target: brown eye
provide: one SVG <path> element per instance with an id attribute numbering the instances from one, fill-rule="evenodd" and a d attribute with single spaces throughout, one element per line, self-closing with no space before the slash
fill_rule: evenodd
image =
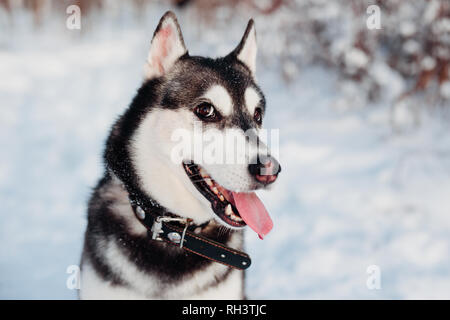
<path id="1" fill-rule="evenodd" d="M 201 120 L 208 121 L 216 121 L 220 120 L 220 116 L 212 104 L 205 102 L 204 102 L 195 107 L 194 112 Z"/>
<path id="2" fill-rule="evenodd" d="M 260 108 L 256 108 L 255 110 L 254 117 L 255 122 L 256 122 L 260 125 L 262 122 L 262 110 Z"/>

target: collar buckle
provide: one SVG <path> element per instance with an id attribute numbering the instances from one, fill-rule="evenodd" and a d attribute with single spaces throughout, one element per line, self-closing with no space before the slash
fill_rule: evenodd
<path id="1" fill-rule="evenodd" d="M 192 219 L 186 218 L 176 218 L 161 216 L 157 216 L 151 228 L 152 238 L 154 240 L 161 241 L 163 240 L 160 236 L 161 233 L 163 233 L 162 227 L 162 223 L 165 222 L 175 222 L 173 221 L 179 222 L 186 225 L 185 226 L 181 235 L 177 235 L 181 237 L 180 241 L 179 239 L 180 248 L 183 248 L 184 240 L 187 229 L 189 225 L 192 221 Z M 177 240 L 176 243 L 178 242 Z"/>

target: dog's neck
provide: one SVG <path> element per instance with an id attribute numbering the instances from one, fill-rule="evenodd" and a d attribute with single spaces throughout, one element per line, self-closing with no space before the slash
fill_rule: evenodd
<path id="1" fill-rule="evenodd" d="M 200 225 L 191 224 L 192 220 L 169 212 L 155 200 L 148 196 L 138 189 L 134 188 L 127 188 L 123 182 L 121 186 L 127 193 L 129 203 L 134 214 L 141 224 L 145 226 L 150 241 L 155 240 L 164 242 L 175 245 L 199 256 L 237 269 L 245 269 L 249 267 L 251 263 L 250 257 L 246 253 L 241 251 L 242 239 L 242 232 L 233 231 L 229 229 L 225 229 L 212 219 Z M 238 248 L 229 247 L 232 234 L 238 234 Z M 114 179 L 117 184 L 118 179 Z"/>
<path id="2" fill-rule="evenodd" d="M 118 179 L 114 179 L 111 175 L 106 175 L 99 183 L 95 190 L 90 203 L 90 216 L 85 247 L 85 256 L 88 257 L 97 270 L 103 270 L 104 278 L 109 281 L 113 277 L 121 278 L 123 264 L 111 265 L 108 270 L 103 267 L 107 252 L 104 248 L 120 248 L 120 253 L 126 261 L 132 261 L 139 269 L 149 274 L 156 274 L 165 283 L 173 283 L 185 275 L 191 275 L 196 271 L 208 268 L 219 278 L 229 274 L 231 269 L 196 254 L 190 254 L 176 245 L 169 244 L 165 241 L 155 241 L 148 237 L 148 231 L 134 214 L 129 202 L 129 195 L 124 186 Z M 201 231 L 200 235 L 214 241 L 238 250 L 242 250 L 243 244 L 243 231 L 226 229 L 213 219 Z M 114 251 L 115 258 L 119 252 Z"/>
<path id="3" fill-rule="evenodd" d="M 143 191 L 140 188 L 128 185 L 124 182 L 111 171 L 109 171 L 108 174 L 113 183 L 120 186 L 127 194 L 129 202 L 132 208 L 138 206 L 145 212 L 151 213 L 155 216 L 162 216 L 174 218 L 182 218 L 182 216 L 169 211 L 156 200 L 149 196 Z M 188 230 L 197 233 L 204 233 L 208 236 L 213 236 L 217 231 L 220 235 L 221 240 L 224 235 L 234 233 L 234 231 L 223 227 L 212 218 L 200 224 L 190 223 Z"/>
<path id="4" fill-rule="evenodd" d="M 128 186 L 122 181 L 113 174 L 113 179 L 119 182 L 126 191 L 127 191 L 130 204 L 133 208 L 138 207 L 145 212 L 153 214 L 155 217 L 158 216 L 174 218 L 183 218 L 183 217 L 174 213 L 169 211 L 157 201 L 151 197 L 145 194 L 143 191 L 136 187 Z M 190 223 L 189 228 L 191 230 L 196 230 L 196 232 L 199 232 L 210 223 L 214 219 L 211 219 L 201 224 Z"/>

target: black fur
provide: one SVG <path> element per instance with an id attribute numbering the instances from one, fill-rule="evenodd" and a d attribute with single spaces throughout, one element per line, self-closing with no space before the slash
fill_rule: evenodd
<path id="1" fill-rule="evenodd" d="M 194 108 L 198 102 L 198 98 L 213 84 L 219 84 L 225 87 L 231 95 L 235 109 L 232 115 L 223 120 L 222 127 L 239 126 L 243 131 L 259 126 L 245 108 L 244 95 L 245 89 L 251 85 L 261 96 L 260 107 L 264 113 L 265 105 L 264 95 L 256 84 L 248 67 L 236 58 L 243 44 L 242 40 L 238 47 L 226 57 L 214 59 L 187 55 L 187 51 L 175 64 L 168 74 L 162 77 L 149 80 L 143 83 L 129 107 L 113 126 L 106 143 L 106 147 L 104 151 L 105 173 L 91 196 L 88 212 L 88 223 L 82 260 L 89 260 L 97 272 L 104 280 L 116 285 L 127 286 L 126 280 L 114 272 L 114 268 L 105 264 L 101 243 L 105 239 L 114 241 L 131 262 L 144 272 L 158 275 L 163 283 L 172 285 L 186 276 L 204 268 L 213 262 L 162 242 L 152 241 L 146 236 L 134 236 L 129 233 L 125 222 L 113 209 L 116 200 L 103 196 L 109 188 L 117 188 L 117 183 L 113 178 L 114 174 L 123 184 L 123 191 L 136 193 L 144 197 L 150 197 L 140 188 L 140 181 L 132 162 L 129 149 L 130 140 L 144 117 L 155 108 L 175 109 L 180 108 Z M 213 240 L 226 244 L 234 232 L 243 232 L 229 230 L 224 233 L 222 227 L 217 226 L 209 229 L 203 235 Z M 228 269 L 211 281 L 207 286 L 214 286 L 228 277 L 232 269 Z M 251 24 L 249 23 L 244 38 L 248 36 Z M 181 32 L 177 24 L 178 31 L 182 41 Z M 160 22 L 156 31 L 162 26 Z"/>
<path id="2" fill-rule="evenodd" d="M 198 103 L 198 98 L 214 84 L 219 84 L 225 87 L 230 94 L 236 107 L 233 114 L 222 122 L 222 127 L 239 127 L 244 131 L 259 126 L 248 113 L 243 100 L 245 89 L 251 85 L 261 96 L 260 106 L 264 113 L 265 107 L 265 98 L 260 89 L 255 83 L 248 69 L 231 54 L 223 58 L 214 59 L 196 56 L 192 57 L 186 54 L 179 59 L 170 77 L 172 81 L 166 81 L 165 77 L 150 80 L 144 83 L 138 91 L 130 106 L 114 125 L 107 141 L 104 157 L 107 168 L 116 174 L 125 184 L 128 188 L 139 189 L 139 181 L 131 162 L 128 147 L 130 139 L 144 116 L 154 108 L 163 108 L 174 109 L 186 107 L 194 108 Z M 186 106 L 187 101 L 190 105 Z"/>
<path id="3" fill-rule="evenodd" d="M 252 79 L 247 69 L 242 67 L 232 56 L 216 59 L 197 57 L 190 57 L 186 55 L 178 62 L 186 74 L 195 74 L 196 77 L 181 74 L 167 83 L 164 78 L 153 79 L 145 82 L 138 91 L 129 107 L 113 126 L 107 141 L 104 155 L 105 165 L 105 175 L 94 191 L 89 203 L 88 216 L 88 225 L 86 233 L 83 259 L 89 259 L 98 273 L 104 280 L 116 285 L 128 286 L 126 282 L 107 265 L 105 265 L 101 247 L 99 247 L 100 239 L 113 239 L 133 263 L 141 270 L 148 273 L 156 274 L 168 284 L 172 285 L 187 275 L 200 270 L 214 262 L 163 243 L 150 241 L 148 237 L 136 237 L 129 234 L 124 223 L 110 208 L 114 203 L 109 199 L 103 199 L 101 189 L 108 188 L 112 182 L 111 173 L 117 176 L 123 183 L 126 190 L 139 193 L 143 197 L 148 196 L 141 190 L 138 176 L 133 166 L 128 148 L 131 138 L 145 115 L 154 108 L 168 108 L 172 109 L 186 107 L 180 102 L 185 101 L 194 101 L 214 83 L 220 84 L 226 87 L 231 94 L 235 104 L 240 106 L 228 120 L 227 126 L 234 126 L 239 125 L 244 131 L 257 125 L 246 112 L 242 98 L 244 89 L 250 85 L 260 91 Z M 218 232 L 220 227 L 216 227 L 207 234 L 202 235 L 218 242 L 227 243 L 232 233 L 237 231 Z M 226 279 L 232 270 L 228 269 L 225 273 L 212 280 L 209 286 L 213 286 Z M 198 90 L 185 90 L 183 82 L 192 81 L 190 87 Z M 262 98 L 261 107 L 264 107 L 264 98 L 261 93 Z"/>
<path id="4" fill-rule="evenodd" d="M 134 236 L 129 233 L 125 221 L 110 209 L 115 203 L 110 199 L 106 199 L 101 195 L 105 190 L 111 187 L 113 183 L 111 177 L 105 177 L 99 183 L 95 190 L 89 203 L 88 218 L 88 225 L 86 233 L 83 259 L 89 259 L 99 276 L 115 285 L 128 286 L 125 280 L 121 278 L 120 274 L 115 274 L 112 268 L 104 264 L 104 258 L 100 240 L 104 239 L 113 240 L 129 260 L 135 264 L 137 268 L 146 273 L 157 275 L 164 283 L 172 285 L 186 276 L 204 268 L 213 262 L 163 242 L 153 241 L 146 236 Z M 215 241 L 226 243 L 230 238 L 232 232 L 219 232 L 218 227 L 210 229 L 203 235 Z M 216 285 L 228 277 L 232 269 L 228 269 L 224 273 L 210 282 L 207 287 Z"/>

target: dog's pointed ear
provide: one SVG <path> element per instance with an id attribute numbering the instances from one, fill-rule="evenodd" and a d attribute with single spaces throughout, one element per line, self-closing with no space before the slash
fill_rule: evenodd
<path id="1" fill-rule="evenodd" d="M 235 56 L 236 58 L 247 66 L 253 75 L 255 74 L 256 68 L 257 45 L 256 38 L 256 32 L 253 19 L 250 19 L 247 26 L 246 30 L 239 44 L 231 54 Z"/>
<path id="2" fill-rule="evenodd" d="M 179 58 L 187 53 L 180 27 L 174 13 L 168 10 L 161 19 L 154 33 L 149 53 L 145 67 L 145 75 L 146 79 L 149 79 L 162 76 L 168 72 Z"/>

